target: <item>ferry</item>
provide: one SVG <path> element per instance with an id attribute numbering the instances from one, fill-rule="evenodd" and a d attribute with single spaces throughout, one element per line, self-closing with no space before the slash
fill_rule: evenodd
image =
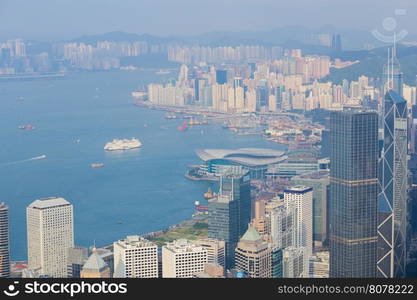
<path id="1" fill-rule="evenodd" d="M 166 114 L 165 117 L 165 119 L 175 119 L 178 117 L 174 114 Z"/>
<path id="2" fill-rule="evenodd" d="M 143 101 L 135 101 L 133 104 L 136 106 L 141 107 L 145 107 L 146 105 L 147 104 Z"/>
<path id="3" fill-rule="evenodd" d="M 104 164 L 102 163 L 93 163 L 92 165 L 91 163 L 91 168 L 100 168 L 104 166 Z"/>
<path id="4" fill-rule="evenodd" d="M 26 124 L 28 125 L 21 125 L 17 128 L 24 130 L 34 130 L 36 127 L 30 124 Z"/>
<path id="5" fill-rule="evenodd" d="M 110 151 L 119 150 L 128 150 L 138 148 L 142 146 L 142 144 L 139 139 L 133 138 L 131 139 L 113 139 L 113 141 L 109 142 L 104 146 L 104 150 Z"/>
<path id="6" fill-rule="evenodd" d="M 158 75 L 166 75 L 171 73 L 171 71 L 167 70 L 160 70 L 155 73 Z"/>

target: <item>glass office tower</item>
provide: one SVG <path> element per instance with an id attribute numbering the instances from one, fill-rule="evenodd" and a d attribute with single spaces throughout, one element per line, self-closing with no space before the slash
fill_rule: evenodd
<path id="1" fill-rule="evenodd" d="M 378 277 L 383 277 L 388 278 L 405 276 L 406 254 L 407 203 L 408 178 L 407 175 L 408 127 L 407 122 L 407 101 L 397 92 L 390 89 L 385 96 L 383 126 L 384 124 L 384 134 L 383 147 L 379 164 L 379 185 L 380 190 L 378 196 L 378 251 L 377 272 Z"/>
<path id="2" fill-rule="evenodd" d="M 330 277 L 343 278 L 369 278 L 376 277 L 377 223 L 377 201 L 378 183 L 377 174 L 378 152 L 378 116 L 376 112 L 352 110 L 331 112 L 330 125 L 331 159 L 329 215 L 330 221 L 329 231 L 330 249 Z"/>
<path id="3" fill-rule="evenodd" d="M 233 267 L 235 261 L 234 257 L 235 249 L 239 240 L 247 230 L 251 219 L 251 205 L 250 182 L 250 177 L 249 173 L 242 174 L 231 172 L 223 175 L 220 179 L 220 186 L 218 198 L 210 199 L 208 205 L 209 214 L 208 223 L 208 237 L 223 241 L 225 241 L 226 259 L 226 268 L 229 269 Z"/>

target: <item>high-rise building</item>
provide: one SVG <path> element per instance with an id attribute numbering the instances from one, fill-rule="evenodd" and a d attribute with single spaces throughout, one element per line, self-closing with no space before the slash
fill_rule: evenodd
<path id="1" fill-rule="evenodd" d="M 313 188 L 305 186 L 294 186 L 284 190 L 284 203 L 286 207 L 294 212 L 293 216 L 294 218 L 294 247 L 306 247 L 306 256 L 311 256 L 313 252 Z"/>
<path id="2" fill-rule="evenodd" d="M 283 253 L 283 278 L 296 278 L 307 277 L 308 269 L 308 263 L 307 252 L 305 247 L 291 247 L 284 248 Z"/>
<path id="3" fill-rule="evenodd" d="M 251 220 L 251 207 L 250 178 L 249 172 L 229 172 L 222 175 L 220 179 L 220 186 L 219 195 L 225 195 L 230 196 L 232 200 L 238 202 L 238 228 L 239 238 L 245 233 Z"/>
<path id="4" fill-rule="evenodd" d="M 216 83 L 222 85 L 222 84 L 226 84 L 227 82 L 227 70 L 216 70 Z"/>
<path id="5" fill-rule="evenodd" d="M 75 246 L 68 249 L 67 268 L 67 277 L 70 278 L 80 278 L 80 273 L 82 269 L 83 265 L 84 265 L 88 258 L 88 248 L 84 247 Z"/>
<path id="6" fill-rule="evenodd" d="M 40 199 L 33 202 L 27 207 L 27 226 L 28 248 L 28 268 L 36 271 L 41 275 L 50 276 L 56 278 L 62 278 L 67 276 L 67 267 L 68 249 L 74 246 L 73 225 L 73 207 L 66 199 L 53 197 Z"/>
<path id="7" fill-rule="evenodd" d="M 239 240 L 238 213 L 238 201 L 233 201 L 231 196 L 220 195 L 216 198 L 210 199 L 208 203 L 208 210 L 209 214 L 208 223 L 208 237 L 213 239 L 220 240 L 225 242 L 225 267 L 230 268 L 234 266 L 234 250 Z"/>
<path id="8" fill-rule="evenodd" d="M 206 249 L 208 253 L 208 263 L 211 264 L 215 265 L 219 265 L 223 267 L 225 266 L 225 242 L 223 241 L 216 240 L 214 239 L 206 238 L 204 239 L 196 240 L 194 244 L 199 245 Z"/>
<path id="9" fill-rule="evenodd" d="M 333 34 L 332 38 L 332 42 L 331 46 L 333 51 L 336 52 L 341 52 L 342 50 L 342 42 L 341 35 L 339 34 Z"/>
<path id="10" fill-rule="evenodd" d="M 316 246 L 322 247 L 327 238 L 327 230 L 328 226 L 327 209 L 329 189 L 330 185 L 329 172 L 327 171 L 319 171 L 317 172 L 307 173 L 291 178 L 291 183 L 297 185 L 301 185 L 308 186 L 313 188 L 313 240 Z"/>
<path id="11" fill-rule="evenodd" d="M 329 252 L 327 251 L 324 251 L 320 252 L 316 252 L 314 256 L 310 257 L 309 262 L 309 272 L 308 277 L 311 278 L 328 278 L 329 276 Z"/>
<path id="12" fill-rule="evenodd" d="M 264 232 L 273 249 L 282 249 L 294 245 L 295 241 L 294 230 L 294 225 L 295 219 L 294 214 L 296 211 L 291 207 L 286 207 L 283 200 L 277 198 L 273 198 L 265 203 L 264 225 Z"/>
<path id="13" fill-rule="evenodd" d="M 401 67 L 396 55 L 396 47 L 394 47 L 390 50 L 388 50 L 388 58 L 387 62 L 384 66 L 383 73 L 384 83 L 383 90 L 384 94 L 391 90 L 395 91 L 401 96 L 403 96 L 403 85 L 404 81 L 403 78 L 403 74 L 401 71 Z"/>
<path id="14" fill-rule="evenodd" d="M 110 269 L 108 265 L 107 264 L 97 252 L 95 248 L 93 248 L 92 253 L 83 266 L 81 271 L 80 274 L 80 278 L 110 278 L 111 276 Z"/>
<path id="15" fill-rule="evenodd" d="M 249 278 L 268 278 L 272 277 L 272 255 L 271 248 L 269 248 L 268 243 L 264 241 L 256 229 L 249 225 L 247 232 L 243 235 L 238 244 L 235 251 L 235 255 L 236 269 L 239 271 L 243 271 Z"/>
<path id="16" fill-rule="evenodd" d="M 5 203 L 0 203 L 0 278 L 5 278 L 10 277 L 10 255 L 9 234 L 9 219 L 8 208 Z"/>
<path id="17" fill-rule="evenodd" d="M 378 277 L 384 277 L 388 278 L 405 276 L 406 256 L 406 245 L 408 186 L 408 167 L 407 163 L 408 159 L 408 126 L 407 122 L 408 114 L 407 103 L 405 99 L 399 95 L 396 91 L 389 90 L 385 96 L 384 111 L 384 131 L 383 147 L 379 164 L 379 183 L 380 191 L 378 197 L 378 266 L 377 264 Z"/>
<path id="18" fill-rule="evenodd" d="M 196 274 L 203 272 L 204 268 L 208 261 L 208 251 L 203 247 L 185 239 L 180 239 L 162 246 L 162 272 L 163 278 L 192 278 Z"/>
<path id="19" fill-rule="evenodd" d="M 350 110 L 331 112 L 330 124 L 331 136 L 331 159 L 329 215 L 330 265 L 330 277 L 343 278 L 352 277 L 363 278 L 376 276 L 377 217 L 377 200 L 378 184 L 377 173 L 378 151 L 378 116 L 376 112 Z"/>
<path id="20" fill-rule="evenodd" d="M 240 237 L 245 233 L 251 218 L 250 176 L 248 174 L 226 173 L 220 179 L 219 197 L 209 200 L 208 206 L 209 210 L 208 231 L 208 237 L 225 242 L 226 250 L 226 260 L 225 264 L 226 268 L 232 268 L 234 265 L 234 251 Z"/>
<path id="21" fill-rule="evenodd" d="M 121 278 L 158 278 L 158 248 L 156 244 L 145 239 L 139 236 L 127 236 L 126 239 L 117 241 L 113 243 L 114 251 L 114 277 Z"/>

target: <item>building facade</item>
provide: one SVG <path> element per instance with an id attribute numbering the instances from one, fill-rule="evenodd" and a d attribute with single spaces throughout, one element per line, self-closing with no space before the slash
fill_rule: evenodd
<path id="1" fill-rule="evenodd" d="M 113 243 L 114 251 L 114 277 L 121 278 L 158 278 L 158 248 L 156 244 L 145 239 L 139 236 L 127 236 L 126 239 L 117 241 Z"/>
<path id="2" fill-rule="evenodd" d="M 39 275 L 50 276 L 56 278 L 63 278 L 67 276 L 68 249 L 74 246 L 73 225 L 73 207 L 68 201 L 62 198 L 44 198 L 32 202 L 27 208 L 28 261 L 28 268 L 37 271 Z"/>
<path id="3" fill-rule="evenodd" d="M 265 242 L 256 230 L 256 229 L 250 226 L 247 231 L 240 240 L 236 248 L 235 253 L 236 268 L 238 271 L 242 271 L 250 278 L 272 278 L 272 252 L 267 242 Z"/>
<path id="4" fill-rule="evenodd" d="M 162 247 L 162 272 L 163 278 L 191 278 L 199 273 L 204 272 L 205 266 L 208 262 L 208 251 L 203 247 L 185 239 L 179 239 Z"/>
<path id="5" fill-rule="evenodd" d="M 327 238 L 328 222 L 327 211 L 329 191 L 330 181 L 330 173 L 327 171 L 318 171 L 320 172 L 315 172 L 303 174 L 292 178 L 290 182 L 296 185 L 300 185 L 309 186 L 313 188 L 313 238 L 315 245 L 322 247 Z"/>
<path id="6" fill-rule="evenodd" d="M 202 239 L 195 241 L 195 244 L 201 246 L 207 250 L 208 254 L 208 262 L 209 264 L 218 265 L 224 267 L 225 265 L 225 242 L 214 239 L 206 238 L 207 239 Z"/>
<path id="7" fill-rule="evenodd" d="M 378 113 L 366 111 L 346 110 L 331 113 L 330 123 L 331 137 L 331 172 L 330 176 L 331 186 L 329 208 L 330 228 L 330 277 L 343 278 L 349 277 L 364 278 L 376 276 L 377 219 L 377 196 L 378 186 L 377 173 L 378 151 Z"/>
<path id="8" fill-rule="evenodd" d="M 0 278 L 5 278 L 10 277 L 10 260 L 9 229 L 9 219 L 8 206 L 4 203 L 0 203 Z"/>
<path id="9" fill-rule="evenodd" d="M 294 223 L 294 242 L 293 247 L 306 247 L 306 256 L 311 256 L 313 252 L 313 188 L 305 186 L 294 186 L 284 190 L 284 201 L 286 208 L 293 211 Z"/>
<path id="10" fill-rule="evenodd" d="M 209 200 L 208 205 L 209 216 L 208 221 L 208 237 L 225 242 L 226 252 L 226 260 L 225 265 L 228 270 L 234 266 L 234 251 L 238 242 L 240 237 L 245 233 L 251 219 L 251 205 L 250 182 L 250 176 L 246 173 L 227 173 L 220 178 L 219 197 Z"/>
<path id="11" fill-rule="evenodd" d="M 377 267 L 378 277 L 383 277 L 388 278 L 405 276 L 406 258 L 407 220 L 408 184 L 408 112 L 406 100 L 393 90 L 389 90 L 385 96 L 383 125 L 384 123 L 384 132 L 383 147 L 379 164 L 379 171 L 378 218 L 378 263 Z"/>

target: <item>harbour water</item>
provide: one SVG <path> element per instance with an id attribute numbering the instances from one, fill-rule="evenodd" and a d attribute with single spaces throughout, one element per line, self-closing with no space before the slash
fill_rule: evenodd
<path id="1" fill-rule="evenodd" d="M 11 250 L 12 260 L 24 260 L 27 256 L 25 207 L 34 200 L 43 197 L 62 196 L 74 205 L 74 221 L 75 243 L 82 246 L 105 245 L 131 234 L 140 234 L 161 229 L 190 217 L 194 210 L 193 203 L 197 200 L 203 201 L 203 194 L 207 189 L 210 183 L 190 181 L 184 177 L 186 166 L 200 162 L 193 149 L 202 148 L 264 147 L 282 149 L 280 145 L 264 141 L 260 136 L 246 135 L 239 136 L 221 128 L 220 124 L 201 127 L 197 126 L 183 132 L 176 130 L 183 120 L 164 120 L 164 112 L 134 106 L 130 93 L 139 86 L 167 79 L 171 75 L 157 75 L 153 72 L 139 71 L 116 71 L 112 72 L 84 73 L 72 74 L 66 77 L 23 81 L 0 81 L 0 202 L 5 202 L 10 206 Z M 138 137 L 143 144 L 143 148 L 121 152 L 107 152 L 102 149 L 106 143 L 114 138 L 127 138 Z M 26 131 L 17 128 L 23 124 L 33 124 L 37 129 Z M 103 168 L 91 168 L 92 163 L 105 163 Z"/>

